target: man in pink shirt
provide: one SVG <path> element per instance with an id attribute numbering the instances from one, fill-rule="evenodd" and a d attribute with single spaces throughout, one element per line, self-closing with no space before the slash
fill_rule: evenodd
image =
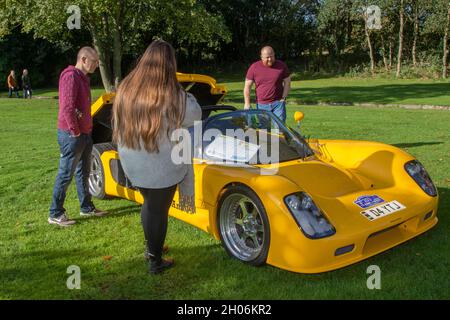
<path id="1" fill-rule="evenodd" d="M 75 220 L 69 220 L 63 207 L 67 189 L 75 173 L 76 176 L 76 184 L 78 196 L 80 203 L 80 216 L 102 216 L 107 213 L 94 207 L 88 187 L 88 182 L 90 171 L 91 154 L 93 145 L 91 134 L 92 129 L 90 82 L 87 74 L 93 74 L 98 67 L 99 59 L 97 52 L 92 47 L 82 47 L 77 56 L 77 62 L 75 66 L 69 66 L 61 72 L 59 83 L 59 107 L 57 136 L 60 149 L 60 157 L 59 168 L 54 187 L 53 196 L 48 223 L 63 226 L 69 226 L 74 224 Z"/>
<path id="2" fill-rule="evenodd" d="M 251 109 L 250 90 L 255 83 L 256 91 L 256 108 L 272 112 L 284 122 L 286 121 L 286 100 L 290 90 L 291 79 L 289 71 L 285 63 L 275 59 L 275 53 L 272 47 L 268 46 L 262 48 L 261 53 L 261 60 L 252 64 L 248 70 L 246 77 L 244 91 L 244 109 Z"/>

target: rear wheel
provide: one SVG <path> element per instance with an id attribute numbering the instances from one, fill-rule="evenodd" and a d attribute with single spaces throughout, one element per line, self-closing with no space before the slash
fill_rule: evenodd
<path id="1" fill-rule="evenodd" d="M 105 186 L 105 181 L 104 168 L 101 159 L 101 155 L 106 151 L 115 150 L 115 149 L 112 143 L 101 143 L 94 145 L 92 150 L 91 165 L 91 169 L 89 179 L 89 191 L 93 197 L 100 199 L 106 199 Z"/>
<path id="2" fill-rule="evenodd" d="M 250 188 L 243 186 L 232 186 L 226 190 L 221 199 L 219 205 L 218 227 L 221 241 L 228 254 L 241 261 L 253 265 L 258 266 L 264 264 L 267 258 L 270 242 L 270 227 L 266 212 L 262 203 L 256 194 Z"/>

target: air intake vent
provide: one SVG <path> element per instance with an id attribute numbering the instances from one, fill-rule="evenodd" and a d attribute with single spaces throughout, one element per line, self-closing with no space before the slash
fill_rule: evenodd
<path id="1" fill-rule="evenodd" d="M 346 247 L 338 248 L 335 252 L 335 256 L 337 256 L 345 254 L 350 252 L 354 249 L 355 245 L 353 243 L 352 245 L 344 246 Z"/>
<path id="2" fill-rule="evenodd" d="M 431 211 L 425 215 L 424 220 L 425 221 L 432 217 L 433 213 L 433 211 Z"/>

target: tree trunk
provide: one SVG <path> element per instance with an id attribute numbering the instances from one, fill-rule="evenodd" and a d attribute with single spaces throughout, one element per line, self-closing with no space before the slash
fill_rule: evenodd
<path id="1" fill-rule="evenodd" d="M 397 66 L 397 70 L 396 77 L 400 77 L 401 72 L 402 58 L 403 49 L 404 29 L 404 0 L 401 0 L 400 5 L 400 11 L 399 13 L 400 17 L 400 21 L 399 40 L 399 45 Z"/>
<path id="2" fill-rule="evenodd" d="M 113 33 L 113 62 L 114 84 L 115 89 L 117 89 L 119 84 L 122 79 L 122 72 L 121 68 L 122 56 L 122 38 L 123 16 L 123 3 L 122 1 L 117 10 L 115 21 L 115 27 Z"/>
<path id="3" fill-rule="evenodd" d="M 383 61 L 385 68 L 386 72 L 389 72 L 389 67 L 387 58 L 386 53 L 386 49 L 384 37 L 382 33 L 381 34 L 382 50 L 382 55 Z"/>
<path id="4" fill-rule="evenodd" d="M 443 57 L 443 71 L 442 76 L 445 80 L 448 76 L 448 38 L 449 34 L 450 18 L 450 3 L 449 3 L 447 15 L 447 20 L 444 35 L 444 43 L 443 52 L 444 50 Z"/>
<path id="5" fill-rule="evenodd" d="M 419 10 L 418 5 L 419 5 L 416 1 L 415 6 L 416 4 L 414 15 L 414 35 L 412 51 L 413 65 L 415 69 L 417 65 L 417 44 L 419 33 Z"/>
<path id="6" fill-rule="evenodd" d="M 374 57 L 373 48 L 370 36 L 370 32 L 367 26 L 367 17 L 365 17 L 365 32 L 368 45 L 369 49 L 369 53 L 371 65 L 371 72 L 373 76 L 375 72 L 375 62 Z"/>
<path id="7" fill-rule="evenodd" d="M 108 50 L 102 42 L 98 40 L 98 38 L 94 32 L 91 32 L 94 47 L 99 55 L 99 67 L 103 85 L 105 90 L 109 92 L 113 91 L 113 84 L 111 70 L 110 66 Z"/>
<path id="8" fill-rule="evenodd" d="M 389 41 L 389 70 L 393 69 L 392 68 L 393 62 L 393 42 L 391 38 Z"/>

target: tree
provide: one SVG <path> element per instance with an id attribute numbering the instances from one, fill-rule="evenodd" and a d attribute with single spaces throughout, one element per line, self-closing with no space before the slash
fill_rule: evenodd
<path id="1" fill-rule="evenodd" d="M 399 17 L 400 30 L 399 31 L 399 45 L 397 59 L 397 67 L 396 78 L 400 77 L 402 61 L 403 50 L 404 32 L 404 15 L 405 10 L 404 5 L 404 0 L 400 0 Z"/>
<path id="2" fill-rule="evenodd" d="M 354 7 L 354 11 L 358 15 L 362 17 L 364 22 L 364 30 L 369 51 L 370 65 L 371 74 L 374 75 L 375 71 L 375 61 L 373 45 L 371 37 L 373 30 L 370 24 L 377 21 L 369 21 L 369 19 L 372 19 L 372 14 L 376 14 L 376 11 L 373 11 L 373 8 L 369 7 L 368 2 L 364 0 L 360 0 L 353 3 Z M 380 19 L 381 21 L 381 16 Z"/>
<path id="3" fill-rule="evenodd" d="M 373 51 L 373 47 L 371 37 L 372 30 L 370 28 L 369 30 L 368 21 L 368 14 L 365 10 L 363 14 L 364 18 L 365 27 L 364 27 L 368 45 L 369 49 L 369 55 L 371 63 L 371 72 L 373 76 L 375 72 L 375 60 Z"/>
<path id="4" fill-rule="evenodd" d="M 410 21 L 413 25 L 413 41 L 412 45 L 411 54 L 413 62 L 413 67 L 417 67 L 417 48 L 419 41 L 420 32 L 423 27 L 423 22 L 426 18 L 429 13 L 433 10 L 432 4 L 433 0 L 411 0 L 408 4 L 408 8 L 407 15 Z"/>
<path id="5" fill-rule="evenodd" d="M 426 34 L 430 34 L 440 36 L 442 40 L 443 51 L 442 56 L 442 77 L 447 79 L 448 75 L 448 42 L 450 23 L 450 1 L 446 0 L 433 0 L 432 5 L 432 10 L 429 14 L 425 23 L 424 32 Z"/>
<path id="6" fill-rule="evenodd" d="M 449 53 L 448 46 L 448 41 L 450 22 L 450 3 L 448 3 L 447 8 L 447 17 L 445 25 L 443 47 L 443 72 L 442 76 L 444 79 L 448 77 L 448 51 Z"/>
<path id="7" fill-rule="evenodd" d="M 355 0 L 323 0 L 317 19 L 318 21 L 318 30 L 319 36 L 325 46 L 327 46 L 330 54 L 333 60 L 340 61 L 340 57 L 351 44 L 353 40 L 357 39 L 352 39 L 355 21 L 360 19 L 355 17 L 352 11 Z M 340 63 L 338 68 L 341 68 Z"/>
<path id="8" fill-rule="evenodd" d="M 122 78 L 122 57 L 125 52 L 129 52 L 139 46 L 139 42 L 143 39 L 143 34 L 151 32 L 154 38 L 177 32 L 180 39 L 188 43 L 204 43 L 208 45 L 214 45 L 218 39 L 229 40 L 230 35 L 224 25 L 222 17 L 210 14 L 195 0 L 175 0 L 171 1 L 157 0 L 152 1 L 144 0 L 122 0 L 118 1 L 108 0 L 79 0 L 77 4 L 81 11 L 81 30 L 69 30 L 66 23 L 70 13 L 66 13 L 72 1 L 64 0 L 38 0 L 30 1 L 10 0 L 2 15 L 11 24 L 20 24 L 25 32 L 33 32 L 35 37 L 47 39 L 54 42 L 63 41 L 70 43 L 71 33 L 88 32 L 100 58 L 100 72 L 105 90 L 112 91 L 118 84 Z M 0 28 L 3 32 L 8 28 L 3 24 Z M 157 25 L 165 27 L 161 29 L 151 28 Z"/>

